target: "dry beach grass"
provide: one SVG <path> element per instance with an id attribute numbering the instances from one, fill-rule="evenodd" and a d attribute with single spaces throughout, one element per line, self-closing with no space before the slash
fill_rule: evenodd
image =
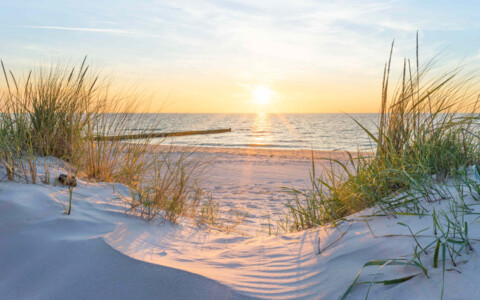
<path id="1" fill-rule="evenodd" d="M 37 183 L 37 156 L 53 156 L 69 162 L 71 167 L 68 175 L 77 175 L 84 176 L 90 180 L 116 182 L 126 184 L 131 190 L 130 195 L 124 197 L 131 207 L 131 211 L 150 219 L 160 214 L 171 222 L 175 222 L 179 216 L 196 214 L 201 208 L 202 203 L 212 204 L 206 199 L 202 202 L 200 198 L 204 197 L 196 171 L 200 170 L 200 162 L 192 160 L 189 152 L 185 151 L 181 158 L 173 161 L 168 148 L 158 151 L 153 150 L 158 144 L 151 143 L 151 138 L 146 138 L 134 143 L 97 139 L 96 136 L 122 135 L 132 127 L 141 128 L 139 134 L 146 133 L 157 127 L 154 120 L 147 123 L 137 111 L 148 110 L 148 99 L 132 92 L 125 94 L 112 92 L 111 82 L 86 64 L 86 57 L 79 66 L 70 67 L 66 65 L 56 64 L 27 71 L 26 76 L 16 76 L 1 63 L 4 79 L 2 83 L 0 126 L 0 160 L 5 169 L 8 180 L 20 180 Z M 48 163 L 44 167 L 45 178 L 50 178 Z"/>

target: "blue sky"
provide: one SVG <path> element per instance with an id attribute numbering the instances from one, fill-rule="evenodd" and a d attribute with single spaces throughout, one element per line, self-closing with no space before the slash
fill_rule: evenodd
<path id="1" fill-rule="evenodd" d="M 255 108 L 247 101 L 251 90 L 260 85 L 269 87 L 277 97 L 277 106 L 284 110 L 296 103 L 300 110 L 315 106 L 317 111 L 362 111 L 361 107 L 375 107 L 382 70 L 392 39 L 396 40 L 395 57 L 414 56 L 416 30 L 420 30 L 421 54 L 425 60 L 445 49 L 445 63 L 474 59 L 479 56 L 480 41 L 479 1 L 274 1 L 267 0 L 223 1 L 1 1 L 0 18 L 0 56 L 12 69 L 23 68 L 54 59 L 79 61 L 86 54 L 95 65 L 112 72 L 121 81 L 140 82 L 160 99 L 171 93 L 168 111 L 251 111 Z M 367 99 L 365 105 L 350 105 L 346 98 Z M 227 98 L 236 99 L 235 104 L 228 103 Z"/>

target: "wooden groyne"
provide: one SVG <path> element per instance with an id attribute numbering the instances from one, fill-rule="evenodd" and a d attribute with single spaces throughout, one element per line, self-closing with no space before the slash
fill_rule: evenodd
<path id="1" fill-rule="evenodd" d="M 231 132 L 231 128 L 226 129 L 217 129 L 211 130 L 191 131 L 172 132 L 160 133 L 155 133 L 133 134 L 126 135 L 110 136 L 99 136 L 95 137 L 95 140 L 100 141 L 113 141 L 133 139 L 161 138 L 167 137 L 182 136 L 194 135 L 215 134 L 229 132 Z"/>

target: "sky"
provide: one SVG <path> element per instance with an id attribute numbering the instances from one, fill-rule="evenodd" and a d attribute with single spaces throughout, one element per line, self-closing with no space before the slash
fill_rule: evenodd
<path id="1" fill-rule="evenodd" d="M 461 61 L 475 60 L 480 54 L 480 20 L 478 16 L 480 1 L 371 1 L 249 0 L 142 1 L 108 0 L 46 1 L 0 0 L 0 57 L 8 67 L 18 72 L 53 61 L 80 62 L 86 54 L 89 62 L 109 76 L 113 76 L 116 86 L 134 85 L 138 89 L 153 96 L 152 110 L 160 109 L 164 112 L 201 113 L 207 112 L 226 113 L 284 112 L 299 113 L 378 112 L 384 63 L 387 59 L 391 42 L 395 39 L 393 74 L 403 66 L 403 57 L 415 57 L 415 36 L 418 29 L 420 40 L 420 60 L 425 61 L 442 52 L 442 64 L 453 65 Z"/>

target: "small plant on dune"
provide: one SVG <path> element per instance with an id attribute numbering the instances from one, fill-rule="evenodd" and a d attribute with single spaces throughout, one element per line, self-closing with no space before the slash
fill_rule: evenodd
<path id="1" fill-rule="evenodd" d="M 76 171 L 74 175 L 69 173 L 67 176 L 66 180 L 68 189 L 69 199 L 68 209 L 65 210 L 66 215 L 70 215 L 71 214 L 73 195 L 73 190 L 75 185 L 67 183 L 69 182 L 67 181 L 71 181 L 71 179 L 76 177 Z"/>

